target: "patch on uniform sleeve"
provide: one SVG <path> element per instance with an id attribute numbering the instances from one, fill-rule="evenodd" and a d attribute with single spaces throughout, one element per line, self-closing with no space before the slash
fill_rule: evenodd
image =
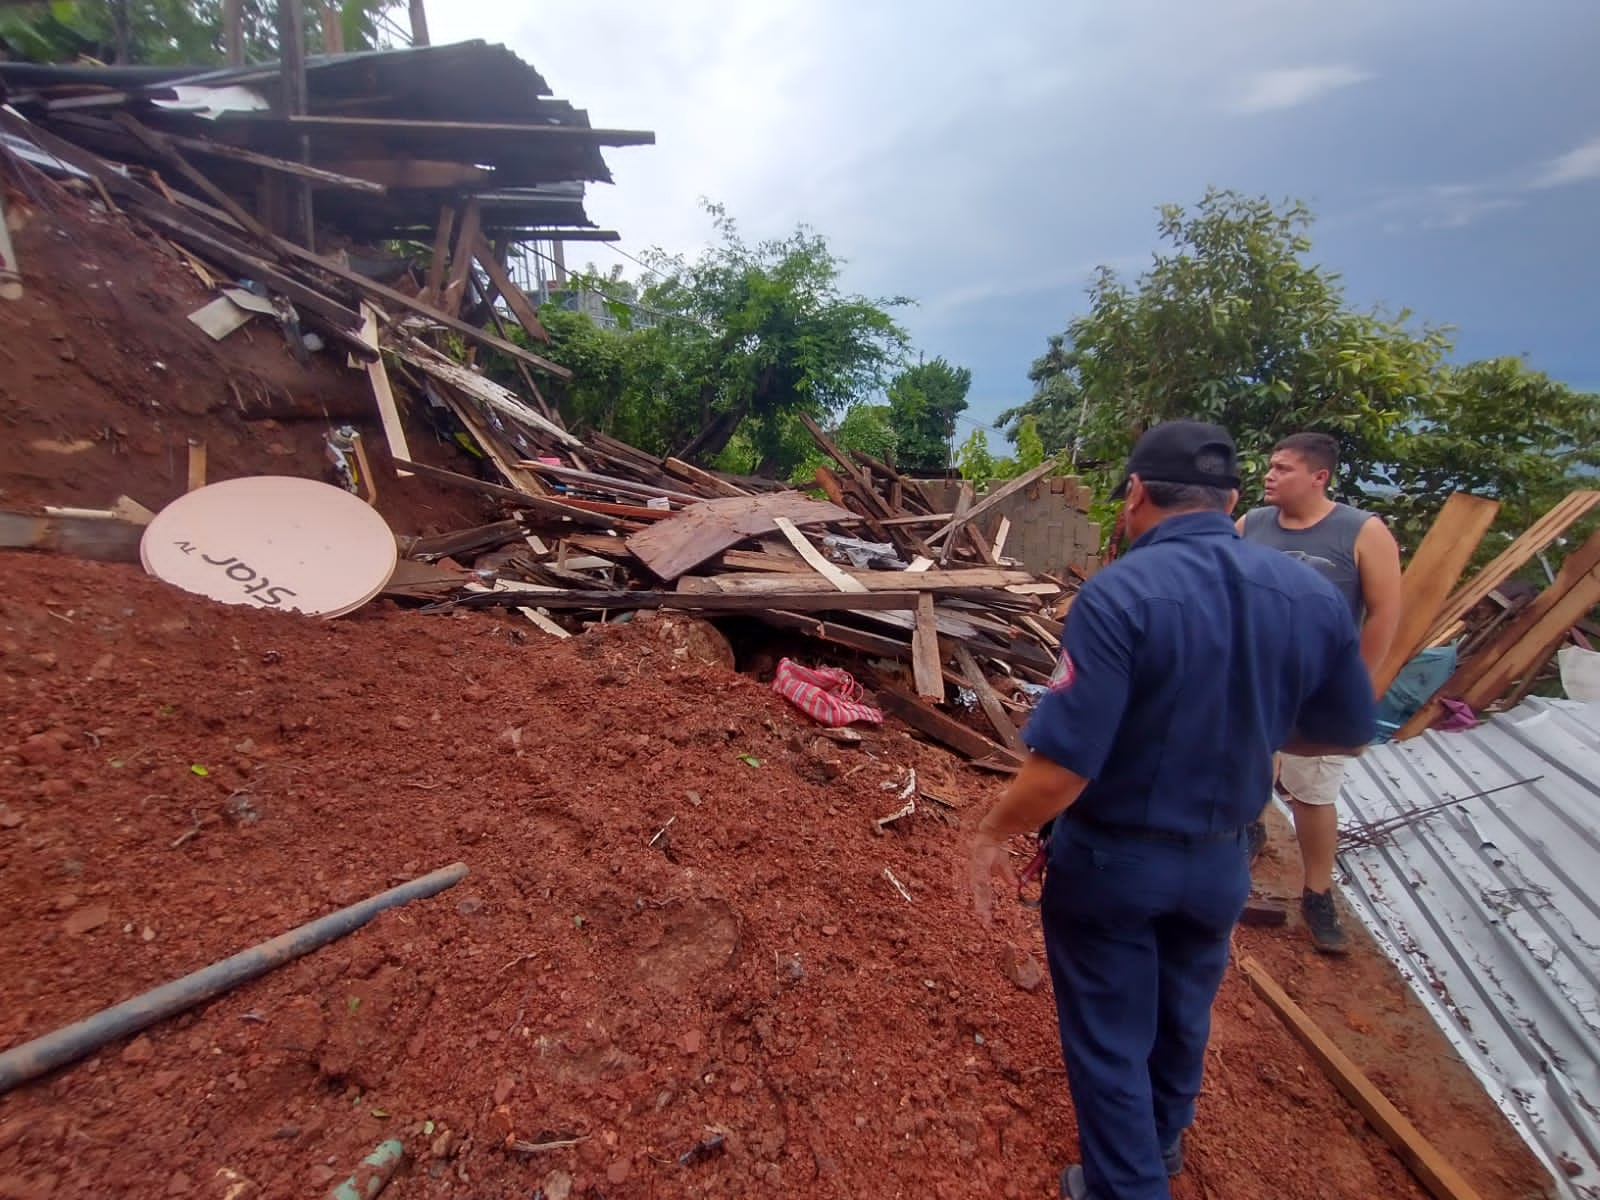
<path id="1" fill-rule="evenodd" d="M 1071 686 L 1075 679 L 1076 669 L 1069 653 L 1063 648 L 1056 668 L 1050 680 L 1050 687 L 1052 691 L 1063 690 Z"/>

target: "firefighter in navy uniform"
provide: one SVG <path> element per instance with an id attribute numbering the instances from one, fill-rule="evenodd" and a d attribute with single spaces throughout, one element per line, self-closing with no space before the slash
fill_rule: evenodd
<path id="1" fill-rule="evenodd" d="M 1083 1161 L 1062 1171 L 1061 1192 L 1072 1200 L 1168 1200 L 1168 1177 L 1181 1171 L 1184 1133 L 1192 1121 L 1214 1000 L 1227 963 L 1230 934 L 1250 891 L 1246 830 L 1271 787 L 1273 752 L 1358 754 L 1375 733 L 1374 701 L 1348 607 L 1332 585 L 1303 563 L 1240 538 L 1230 516 L 1240 487 L 1232 438 L 1218 426 L 1185 421 L 1160 424 L 1140 438 L 1114 497 L 1124 498 L 1129 551 L 1086 583 L 1069 611 L 1057 674 L 1023 733 L 1031 754 L 1010 788 L 980 822 L 970 853 L 974 901 L 986 922 L 992 912 L 994 873 L 1008 870 L 1007 840 L 1052 825 L 1040 912 Z"/>

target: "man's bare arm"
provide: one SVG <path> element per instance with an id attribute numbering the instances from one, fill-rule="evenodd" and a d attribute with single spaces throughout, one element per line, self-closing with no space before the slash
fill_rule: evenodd
<path id="1" fill-rule="evenodd" d="M 976 913 L 985 925 L 992 921 L 994 906 L 993 877 L 997 871 L 1011 878 L 1006 843 L 1011 836 L 1034 832 L 1073 804 L 1090 781 L 1037 752 L 1031 752 L 1013 782 L 979 823 L 969 853 L 970 885 Z"/>
<path id="2" fill-rule="evenodd" d="M 1381 519 L 1373 518 L 1365 523 L 1357 537 L 1355 551 L 1366 617 L 1361 631 L 1361 656 L 1370 674 L 1375 674 L 1392 648 L 1401 618 L 1402 578 L 1399 549 L 1396 540 Z"/>
<path id="3" fill-rule="evenodd" d="M 979 823 L 978 833 L 1002 841 L 1014 835 L 1034 832 L 1047 821 L 1060 814 L 1076 801 L 1089 781 L 1037 752 L 1031 752 L 1011 784 Z"/>

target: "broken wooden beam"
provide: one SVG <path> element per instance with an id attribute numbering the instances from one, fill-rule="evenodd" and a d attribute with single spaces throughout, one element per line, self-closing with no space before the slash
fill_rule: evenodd
<path id="1" fill-rule="evenodd" d="M 509 584 L 505 590 L 461 599 L 452 603 L 467 608 L 532 605 L 553 609 L 614 610 L 668 609 L 717 613 L 761 612 L 779 604 L 789 611 L 824 611 L 848 609 L 909 609 L 915 605 L 915 596 L 909 593 L 875 593 L 864 596 L 834 592 L 801 594 L 779 598 L 687 593 L 655 590 L 520 588 Z"/>
<path id="2" fill-rule="evenodd" d="M 673 457 L 668 457 L 662 464 L 663 471 L 685 482 L 697 485 L 725 497 L 736 497 L 750 494 L 749 492 L 711 472 Z"/>
<path id="3" fill-rule="evenodd" d="M 615 522 L 604 516 L 590 513 L 555 500 L 520 492 L 513 489 L 414 461 L 397 464 L 430 481 L 471 491 L 523 508 L 543 519 L 567 522 L 576 527 L 609 530 Z"/>
<path id="4" fill-rule="evenodd" d="M 1023 756 L 1001 746 L 915 697 L 890 685 L 877 689 L 876 696 L 879 707 L 919 732 L 972 760 L 1000 764 L 1000 769 L 1011 770 L 1021 769 Z"/>
<path id="5" fill-rule="evenodd" d="M 1595 532 L 1566 559 L 1553 582 L 1494 638 L 1459 665 L 1453 676 L 1394 735 L 1399 741 L 1426 730 L 1442 714 L 1442 698 L 1459 699 L 1475 709 L 1485 708 L 1544 661 L 1574 624 L 1600 601 L 1600 531 Z"/>
<path id="6" fill-rule="evenodd" d="M 1383 696 L 1405 665 L 1425 646 L 1427 630 L 1433 625 L 1481 541 L 1493 523 L 1499 509 L 1499 502 L 1458 492 L 1450 495 L 1402 574 L 1401 620 L 1388 654 L 1373 672 L 1374 692 Z"/>
<path id="7" fill-rule="evenodd" d="M 1451 595 L 1426 635 L 1426 646 L 1442 644 L 1453 625 L 1497 589 L 1600 503 L 1600 490 L 1585 490 L 1571 492 L 1535 522 L 1480 571 Z"/>
<path id="8" fill-rule="evenodd" d="M 405 430 L 381 353 L 377 353 L 365 365 L 389 451 L 397 477 L 404 478 L 410 473 L 400 464 L 410 460 L 411 456 Z M 363 324 L 360 338 L 376 352 L 379 350 L 377 311 L 370 304 L 362 303 Z"/>
<path id="9" fill-rule="evenodd" d="M 984 713 L 1006 747 L 1018 755 L 1027 753 L 1020 731 L 966 644 L 955 642 L 954 653 L 969 687 L 973 690 Z"/>
<path id="10" fill-rule="evenodd" d="M 274 247 L 277 237 L 226 192 L 190 163 L 174 145 L 161 134 L 147 127 L 129 112 L 120 112 L 115 115 L 116 122 L 161 161 L 173 169 L 192 186 L 206 196 L 243 229 L 257 239 L 263 247 Z"/>
<path id="11" fill-rule="evenodd" d="M 520 521 L 512 519 L 446 534 L 424 537 L 403 537 L 398 539 L 401 555 L 408 559 L 423 560 L 474 554 L 496 549 L 513 542 L 520 542 L 527 533 Z"/>
<path id="12" fill-rule="evenodd" d="M 1479 1194 L 1308 1015 L 1289 997 L 1260 962 L 1248 955 L 1240 963 L 1240 969 L 1260 996 L 1319 1065 L 1328 1079 L 1380 1134 L 1435 1200 L 1480 1200 Z"/>
<path id="13" fill-rule="evenodd" d="M 1022 589 L 1016 595 L 1059 593 L 1058 585 L 1037 583 L 1029 573 L 1016 569 L 986 568 L 931 570 L 925 572 L 853 570 L 835 567 L 866 590 L 903 590 L 948 592 Z M 683 576 L 679 581 L 680 590 L 739 592 L 747 594 L 766 594 L 793 589 L 818 590 L 836 586 L 829 580 L 793 573 L 800 564 L 797 559 L 782 559 L 766 553 L 726 551 L 723 565 L 759 573 L 706 576 Z"/>
<path id="14" fill-rule="evenodd" d="M 916 594 L 915 621 L 912 643 L 913 676 L 916 693 L 922 698 L 942 702 L 945 696 L 942 662 L 933 597 L 932 593 L 924 591 Z"/>
<path id="15" fill-rule="evenodd" d="M 774 516 L 773 521 L 775 526 L 805 562 L 839 592 L 862 593 L 867 591 L 866 586 L 855 579 L 829 560 L 799 530 L 789 519 L 783 516 Z"/>
<path id="16" fill-rule="evenodd" d="M 552 339 L 539 319 L 532 303 L 513 279 L 483 238 L 479 235 L 472 244 L 472 253 L 488 275 L 491 282 L 504 298 L 518 322 L 530 336 L 547 343 Z"/>
<path id="17" fill-rule="evenodd" d="M 198 154 L 222 158 L 284 174 L 293 175 L 327 187 L 380 196 L 387 194 L 387 188 L 379 182 L 267 155 L 209 139 L 185 136 L 163 131 L 161 135 L 174 146 Z"/>
<path id="18" fill-rule="evenodd" d="M 473 248 L 478 241 L 481 221 L 481 207 L 477 197 L 471 197 L 463 209 L 447 281 L 439 303 L 440 311 L 451 318 L 458 318 L 473 259 Z"/>
<path id="19" fill-rule="evenodd" d="M 454 332 L 515 359 L 519 358 L 537 368 L 560 379 L 569 379 L 573 376 L 570 370 L 430 305 L 302 248 L 290 246 L 286 248 L 291 256 L 392 305 L 433 320 Z"/>
<path id="20" fill-rule="evenodd" d="M 453 205 L 446 203 L 440 208 L 435 239 L 433 243 L 423 290 L 419 298 L 428 305 L 437 308 L 443 293 L 457 209 Z"/>

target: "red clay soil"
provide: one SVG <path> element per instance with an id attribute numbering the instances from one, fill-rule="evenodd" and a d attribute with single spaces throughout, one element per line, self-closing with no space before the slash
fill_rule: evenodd
<path id="1" fill-rule="evenodd" d="M 262 317 L 217 343 L 186 318 L 214 297 L 167 244 L 33 176 L 33 191 L 8 190 L 6 212 L 23 226 L 13 235 L 27 290 L 19 302 L 0 302 L 0 507 L 16 510 L 42 504 L 105 508 L 124 493 L 155 511 L 185 491 L 188 438 L 206 442 L 209 481 L 258 474 L 306 475 L 331 481 L 322 441 L 329 428 L 350 423 L 360 429 L 380 485 L 377 506 L 398 534 L 422 534 L 462 528 L 483 520 L 478 503 L 469 493 L 442 491 L 414 478 L 395 480 L 366 373 L 346 367 L 344 354 L 316 353 L 305 368 L 295 361 L 275 323 Z M 461 471 L 466 460 L 453 446 L 440 445 L 415 420 L 408 422 L 412 452 L 420 461 Z"/>
<path id="2" fill-rule="evenodd" d="M 421 616 L 379 605 L 336 623 L 226 607 L 178 594 L 128 567 L 0 555 L 0 904 L 0 1046 L 12 1046 L 433 868 L 463 860 L 472 874 L 443 895 L 388 912 L 354 935 L 0 1099 L 0 1197 L 304 1196 L 326 1191 L 386 1137 L 402 1138 L 408 1158 L 384 1195 L 490 1197 L 869 1196 L 1049 1196 L 1076 1143 L 1047 989 L 1018 986 L 1041 956 L 1036 916 L 1008 902 L 994 930 L 978 927 L 961 890 L 964 838 L 932 805 L 878 837 L 871 822 L 899 805 L 889 785 L 908 767 L 972 818 L 998 785 L 896 729 L 869 730 L 860 748 L 835 746 L 759 682 L 672 652 L 653 623 L 606 627 L 562 643 L 501 615 Z M 1421 1197 L 1417 1186 L 1235 973 L 1225 985 L 1180 1200 Z M 1429 1130 L 1451 1154 L 1512 1137 L 1477 1123 Z M 1308 962 L 1293 930 L 1245 943 L 1273 963 Z M 1487 1200 L 1532 1196 L 1531 1182 L 1468 1169 Z M 1394 993 L 1365 983 L 1345 994 L 1365 1014 Z M 1302 991 L 1323 976 L 1303 968 L 1287 980 Z"/>
<path id="3" fill-rule="evenodd" d="M 1352 939 L 1352 954 L 1339 960 L 1314 953 L 1297 914 L 1301 868 L 1288 819 L 1274 813 L 1272 842 L 1255 869 L 1257 891 L 1264 896 L 1284 900 L 1294 917 L 1287 930 L 1240 929 L 1236 944 L 1239 952 L 1254 955 L 1339 1047 L 1484 1196 L 1535 1200 L 1555 1194 L 1550 1177 L 1524 1142 L 1518 1138 L 1472 1072 L 1449 1045 L 1394 966 L 1351 913 L 1342 917 Z"/>

